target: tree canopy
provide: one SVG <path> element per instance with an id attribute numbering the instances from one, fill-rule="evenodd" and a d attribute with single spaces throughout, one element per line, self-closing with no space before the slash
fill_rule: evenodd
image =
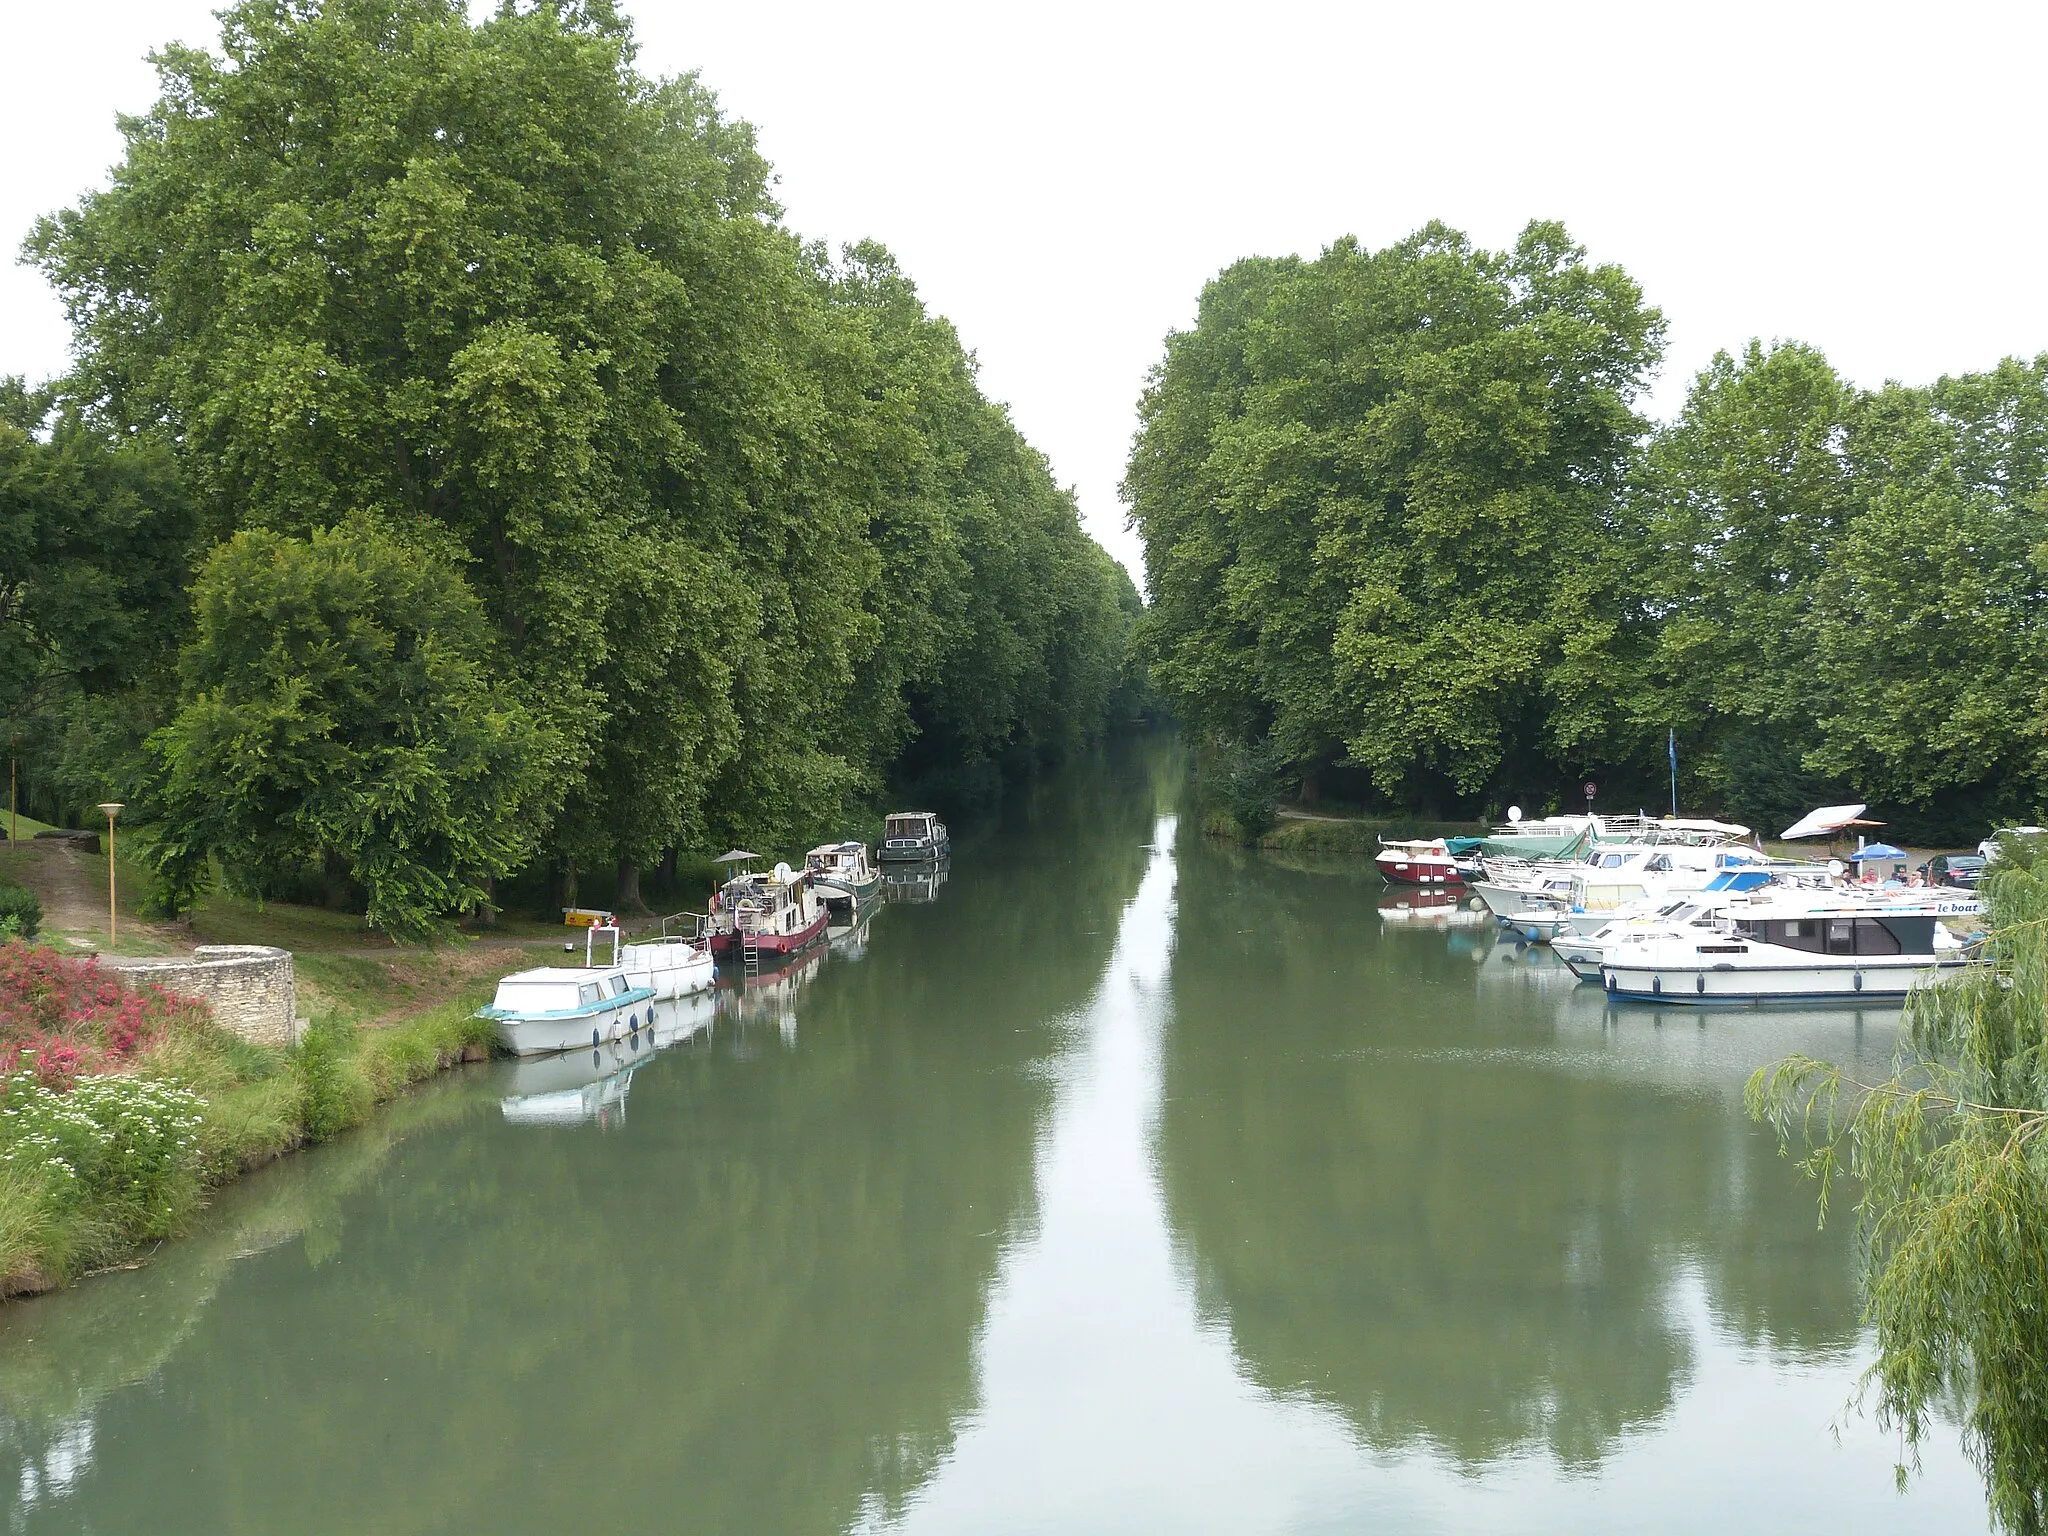
<path id="1" fill-rule="evenodd" d="M 1678 738 L 1688 796 L 1768 824 L 1830 797 L 1881 803 L 1903 835 L 1954 837 L 2041 804 L 2048 721 L 2040 684 L 2047 547 L 2036 538 L 2048 482 L 2048 357 L 1911 387 L 1856 390 L 1815 349 L 1788 341 L 1719 355 L 1695 378 L 1675 420 L 1653 429 L 1633 408 L 1661 347 L 1662 321 L 1619 268 L 1592 265 L 1558 226 L 1532 223 L 1510 252 L 1488 253 L 1436 224 L 1379 253 L 1339 240 L 1314 261 L 1247 259 L 1207 285 L 1193 329 L 1171 335 L 1145 395 L 1125 488 L 1155 600 L 1140 629 L 1158 687 L 1219 747 L 1218 762 L 1271 761 L 1304 785 L 1335 769 L 1373 798 L 1412 807 L 1572 801 L 1584 775 L 1653 804 L 1661 795 L 1667 731 Z"/>
<path id="2" fill-rule="evenodd" d="M 400 531 L 475 595 L 487 631 L 469 658 L 546 741 L 556 807 L 537 846 L 554 862 L 614 860 L 629 878 L 665 851 L 740 838 L 772 843 L 821 827 L 879 787 L 915 741 L 937 759 L 1052 755 L 1092 736 L 1122 672 L 1129 581 L 1081 530 L 1073 501 L 976 381 L 973 359 L 877 244 L 852 248 L 837 262 L 784 227 L 755 138 L 693 77 L 655 81 L 636 72 L 630 29 L 607 3 L 505 6 L 474 22 L 460 0 L 246 0 L 222 12 L 221 52 L 163 49 L 155 107 L 123 123 L 127 149 L 108 186 L 39 224 L 28 249 L 63 295 L 78 336 L 70 408 L 110 440 L 163 456 L 190 506 L 199 549 L 257 530 L 300 541 L 357 520 Z"/>

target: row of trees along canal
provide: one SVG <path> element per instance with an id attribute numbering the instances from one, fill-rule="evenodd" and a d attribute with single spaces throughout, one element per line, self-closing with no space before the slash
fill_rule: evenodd
<path id="1" fill-rule="evenodd" d="M 1689 800 L 1716 802 L 1767 825 L 1821 799 L 1880 799 L 1905 835 L 1963 836 L 2048 800 L 2048 541 L 2048 356 L 1917 387 L 1852 388 L 1811 348 L 1789 342 L 1718 357 L 1694 381 L 1678 418 L 1653 431 L 1634 405 L 1661 352 L 1663 320 L 1619 267 L 1590 265 L 1558 225 L 1534 223 L 1507 253 L 1485 252 L 1436 224 L 1379 253 L 1342 240 L 1315 260 L 1243 260 L 1205 288 L 1194 328 L 1172 336 L 1147 394 L 1125 490 L 1144 543 L 1153 602 L 1139 633 L 1161 693 L 1203 734 L 1232 806 L 1258 816 L 1283 785 L 1343 782 L 1386 804 L 1478 809 L 1535 788 L 1563 801 L 1593 767 L 1626 799 L 1659 800 L 1668 730 L 1681 742 Z M 1894 1078 L 1869 1084 L 1800 1056 L 1756 1074 L 1749 1101 L 1824 1182 L 1851 1173 L 1866 1316 L 1878 1339 L 1868 1398 L 1911 1450 L 1937 1413 L 1957 1415 L 2002 1528 L 2048 1531 L 2048 1008 L 2048 852 L 2015 845 L 1991 876 L 1990 965 L 1914 997 Z"/>
<path id="2" fill-rule="evenodd" d="M 605 6 L 505 8 L 474 24 L 458 0 L 288 6 L 252 0 L 223 12 L 223 57 L 176 46 L 157 55 L 162 97 L 132 121 L 111 185 L 38 225 L 27 250 L 64 296 L 76 332 L 76 370 L 47 390 L 7 386 L 0 432 L 6 713 L 31 803 L 53 819 L 113 794 L 152 818 L 165 907 L 188 905 L 217 868 L 234 887 L 275 895 L 318 883 L 355 892 L 378 927 L 401 936 L 487 902 L 508 875 L 614 865 L 622 904 L 673 850 L 800 842 L 895 783 L 988 777 L 1000 763 L 1055 758 L 1131 708 L 1124 642 L 1141 604 L 1127 575 L 1081 531 L 1072 499 L 977 382 L 973 360 L 879 245 L 854 245 L 836 261 L 783 226 L 755 140 L 694 78 L 654 81 L 635 73 L 630 30 Z"/>
<path id="3" fill-rule="evenodd" d="M 1719 356 L 1695 378 L 1677 419 L 1653 430 L 1636 403 L 1661 354 L 1664 320 L 1620 267 L 1591 264 L 1557 224 L 1531 223 L 1509 252 L 1485 252 L 1439 224 L 1377 253 L 1340 240 L 1316 259 L 1246 259 L 1207 285 L 1193 329 L 1173 335 L 1148 390 L 1126 485 L 1154 603 L 1142 626 L 1156 684 L 1249 792 L 1251 805 L 1292 786 L 1373 805 L 1476 814 L 1515 800 L 1572 804 L 1589 775 L 1613 804 L 1662 803 L 1668 730 L 1677 733 L 1683 801 L 1775 826 L 1826 800 L 1874 800 L 1900 836 L 1975 840 L 1996 819 L 2030 812 L 2048 799 L 2047 548 L 2048 356 L 1917 387 L 1852 388 L 1815 349 L 1789 341 Z"/>

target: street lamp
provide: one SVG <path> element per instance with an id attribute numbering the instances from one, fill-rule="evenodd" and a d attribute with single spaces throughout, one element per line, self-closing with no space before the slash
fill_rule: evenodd
<path id="1" fill-rule="evenodd" d="M 108 823 L 108 839 L 109 909 L 110 929 L 109 950 L 116 947 L 118 938 L 117 921 L 114 831 L 116 815 L 124 808 L 121 802 L 100 803 L 98 808 L 106 814 Z"/>

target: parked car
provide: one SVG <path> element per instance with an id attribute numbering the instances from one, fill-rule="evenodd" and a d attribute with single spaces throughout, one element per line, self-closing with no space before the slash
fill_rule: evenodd
<path id="1" fill-rule="evenodd" d="M 1977 851 L 1989 862 L 1995 862 L 1997 855 L 1997 847 L 1999 839 L 2009 836 L 2015 837 L 2034 838 L 2043 835 L 2048 829 L 2036 826 L 2020 826 L 2000 829 L 1979 844 Z"/>
<path id="2" fill-rule="evenodd" d="M 1978 885 L 1988 862 L 1987 856 L 1980 854 L 1945 854 L 1936 856 L 1921 866 L 1921 872 L 1931 885 L 1945 885 L 1971 889 Z"/>

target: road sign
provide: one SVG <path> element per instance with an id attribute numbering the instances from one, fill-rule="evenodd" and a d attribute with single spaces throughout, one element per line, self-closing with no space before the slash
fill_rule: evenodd
<path id="1" fill-rule="evenodd" d="M 1597 791 L 1596 781 L 1586 780 L 1583 786 L 1584 797 L 1589 801 L 1595 798 Z"/>

